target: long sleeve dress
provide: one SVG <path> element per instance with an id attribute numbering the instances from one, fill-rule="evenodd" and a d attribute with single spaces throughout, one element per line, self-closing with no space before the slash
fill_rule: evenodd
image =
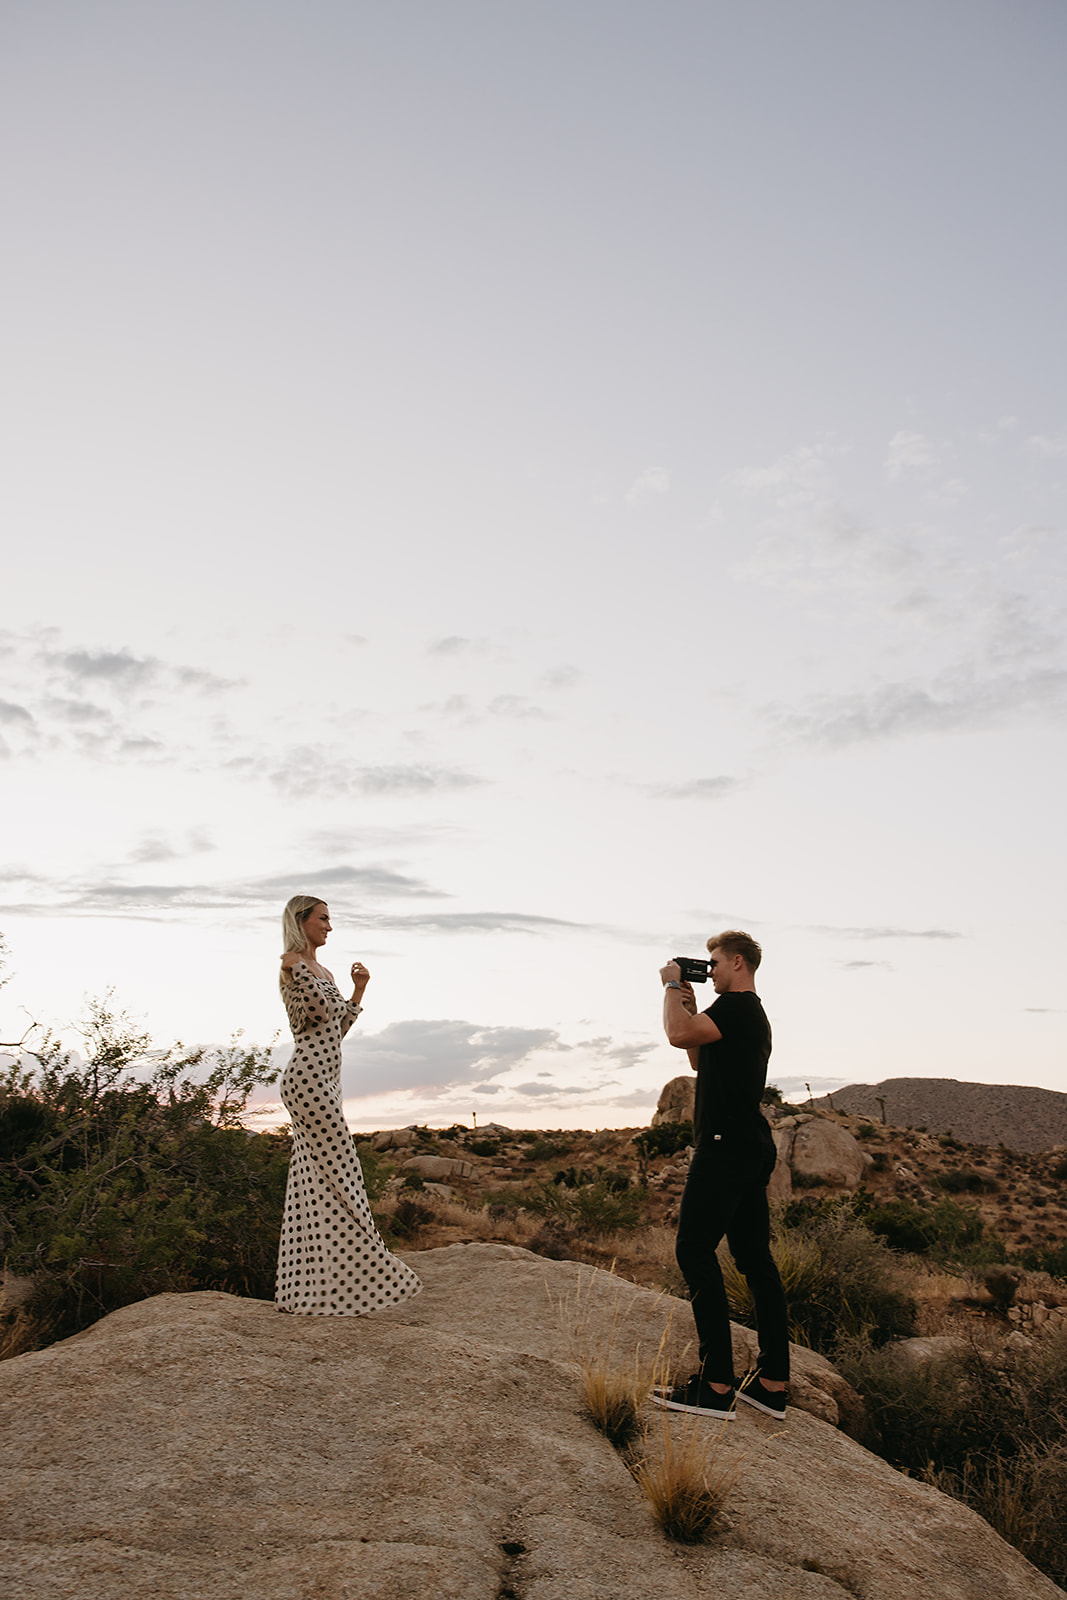
<path id="1" fill-rule="evenodd" d="M 293 1141 L 279 1254 L 276 1303 L 284 1311 L 325 1315 L 359 1315 L 398 1303 L 418 1293 L 422 1285 L 416 1274 L 388 1250 L 373 1221 L 355 1145 L 343 1116 L 340 1083 L 342 1039 L 354 1021 L 358 1008 L 343 998 L 331 979 L 316 977 L 302 961 L 293 967 L 282 992 L 296 1046 L 281 1081 L 281 1098 L 291 1120 Z"/>

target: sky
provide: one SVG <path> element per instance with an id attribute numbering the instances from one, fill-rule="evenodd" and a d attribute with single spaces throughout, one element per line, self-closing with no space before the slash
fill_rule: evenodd
<path id="1" fill-rule="evenodd" d="M 1067 14 L 1057 0 L 750 0 L 581 0 L 395 0 L 6 0 L 0 8 L 0 171 L 6 222 L 1 305 L 0 928 L 8 950 L 0 1038 L 15 1042 L 34 1020 L 76 1047 L 90 1000 L 108 993 L 163 1046 L 271 1041 L 285 1022 L 276 983 L 281 907 L 292 893 L 322 894 L 335 926 L 323 958 L 341 976 L 358 957 L 372 969 L 363 1017 L 345 1045 L 343 1091 L 353 1127 L 498 1122 L 511 1127 L 641 1126 L 686 1058 L 662 1038 L 659 966 L 726 927 L 744 927 L 765 946 L 758 986 L 775 1030 L 770 1076 L 789 1095 L 903 1075 L 1067 1088 L 1067 896 L 1062 851 L 1067 693 L 1067 355 L 1064 337 Z"/>

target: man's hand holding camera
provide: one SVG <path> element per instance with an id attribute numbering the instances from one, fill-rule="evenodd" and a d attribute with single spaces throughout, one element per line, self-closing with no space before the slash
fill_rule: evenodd
<path id="1" fill-rule="evenodd" d="M 697 1011 L 697 1001 L 692 984 L 681 976 L 681 968 L 676 960 L 672 960 L 660 969 L 660 977 L 665 989 L 665 1000 L 673 994 L 677 995 L 681 1004 L 690 1015 L 695 1015 Z"/>

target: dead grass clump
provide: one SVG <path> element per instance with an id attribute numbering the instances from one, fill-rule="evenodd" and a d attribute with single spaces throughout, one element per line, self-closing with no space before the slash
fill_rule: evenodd
<path id="1" fill-rule="evenodd" d="M 43 1319 L 25 1306 L 21 1306 L 0 1321 L 0 1361 L 41 1349 L 51 1342 L 53 1335 L 53 1326 L 47 1319 Z"/>
<path id="2" fill-rule="evenodd" d="M 584 1408 L 593 1422 L 615 1448 L 621 1449 L 631 1441 L 637 1431 L 639 1412 L 648 1395 L 647 1373 L 642 1370 L 639 1357 L 636 1353 L 632 1367 L 612 1368 L 602 1362 L 595 1362 L 582 1366 L 579 1373 Z"/>
<path id="3" fill-rule="evenodd" d="M 596 1273 L 580 1274 L 574 1293 L 553 1302 L 557 1319 L 564 1334 L 579 1382 L 584 1409 L 592 1421 L 617 1449 L 622 1449 L 637 1432 L 639 1414 L 654 1385 L 671 1328 L 669 1314 L 658 1349 L 643 1352 L 639 1344 L 629 1354 L 620 1354 L 620 1324 L 623 1290 L 620 1284 L 610 1305 L 595 1294 Z"/>
<path id="4" fill-rule="evenodd" d="M 644 1430 L 641 1443 L 628 1462 L 629 1470 L 648 1500 L 655 1519 L 667 1537 L 684 1544 L 705 1543 L 719 1528 L 726 1498 L 741 1472 L 742 1460 L 735 1458 L 725 1464 L 716 1460 L 715 1443 L 721 1443 L 723 1423 L 711 1441 L 700 1417 L 674 1414 L 659 1413 L 653 1426 Z"/>

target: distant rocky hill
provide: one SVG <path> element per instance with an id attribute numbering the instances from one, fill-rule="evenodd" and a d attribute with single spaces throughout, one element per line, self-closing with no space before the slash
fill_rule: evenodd
<path id="1" fill-rule="evenodd" d="M 932 1134 L 951 1134 L 968 1143 L 1037 1152 L 1067 1145 L 1067 1093 L 1032 1087 L 963 1082 L 953 1079 L 903 1078 L 889 1079 L 875 1085 L 857 1084 L 835 1091 L 812 1102 L 815 1109 L 836 1111 L 901 1128 L 925 1128 Z M 884 1099 L 884 1118 L 879 1100 Z"/>

